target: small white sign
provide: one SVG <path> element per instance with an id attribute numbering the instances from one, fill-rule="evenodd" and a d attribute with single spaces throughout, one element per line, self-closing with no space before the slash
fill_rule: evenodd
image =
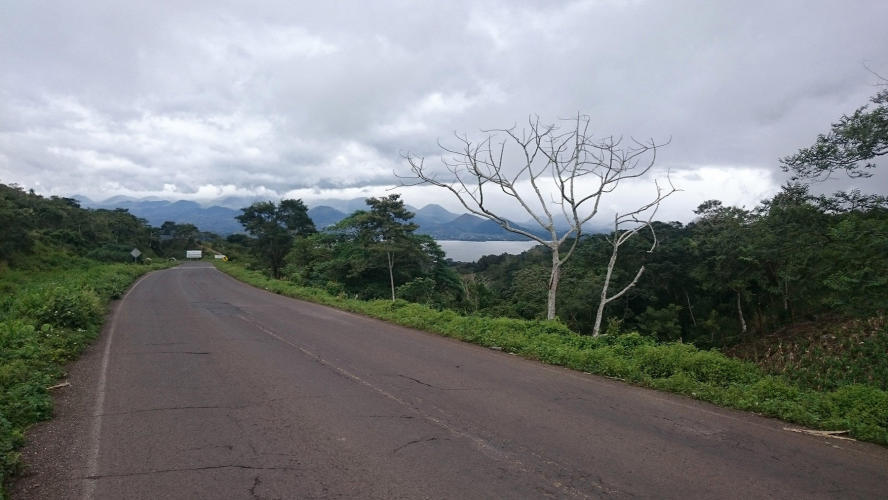
<path id="1" fill-rule="evenodd" d="M 135 259 L 139 257 L 142 253 L 139 249 L 135 248 L 129 254 Z"/>

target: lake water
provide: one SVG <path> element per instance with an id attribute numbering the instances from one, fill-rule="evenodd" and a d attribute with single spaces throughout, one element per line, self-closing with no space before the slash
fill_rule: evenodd
<path id="1" fill-rule="evenodd" d="M 539 244 L 534 241 L 469 241 L 447 240 L 438 240 L 437 242 L 444 251 L 447 257 L 459 262 L 474 262 L 484 255 L 499 255 L 503 253 L 514 254 L 519 254 Z"/>

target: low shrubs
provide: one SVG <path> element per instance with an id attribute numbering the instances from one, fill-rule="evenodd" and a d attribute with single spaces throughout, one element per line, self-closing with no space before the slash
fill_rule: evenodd
<path id="1" fill-rule="evenodd" d="M 757 339 L 734 346 L 728 351 L 731 355 L 754 362 L 769 373 L 782 375 L 802 386 L 820 390 L 833 390 L 846 385 L 860 384 L 888 390 L 888 317 L 876 316 L 865 320 L 829 320 L 816 323 L 802 323 L 772 336 Z"/>
<path id="2" fill-rule="evenodd" d="M 332 295 L 322 290 L 303 287 L 285 281 L 273 280 L 258 272 L 250 271 L 229 263 L 217 263 L 218 268 L 240 280 L 276 293 L 319 303 L 489 347 L 494 347 L 528 358 L 600 375 L 619 378 L 635 384 L 678 393 L 724 406 L 751 411 L 820 429 L 846 430 L 855 438 L 888 445 L 888 392 L 877 387 L 859 384 L 845 385 L 829 391 L 819 391 L 801 385 L 782 376 L 768 374 L 753 363 L 730 358 L 715 350 L 705 351 L 681 342 L 658 343 L 651 338 L 632 333 L 593 338 L 576 334 L 560 323 L 552 321 L 534 321 L 461 315 L 449 310 L 442 311 L 403 301 L 360 301 Z"/>

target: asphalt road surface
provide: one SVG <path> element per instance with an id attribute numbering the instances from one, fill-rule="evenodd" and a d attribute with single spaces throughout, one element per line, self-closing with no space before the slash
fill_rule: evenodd
<path id="1" fill-rule="evenodd" d="M 507 354 L 268 293 L 239 283 L 204 263 L 191 263 L 143 277 L 119 304 L 100 341 L 70 370 L 71 386 L 57 390 L 57 419 L 34 428 L 24 454 L 32 472 L 12 486 L 13 498 L 183 499 L 322 498 L 583 498 L 592 497 L 701 498 L 883 498 L 888 497 L 888 450 L 880 446 L 788 432 L 789 424 L 517 358 Z"/>

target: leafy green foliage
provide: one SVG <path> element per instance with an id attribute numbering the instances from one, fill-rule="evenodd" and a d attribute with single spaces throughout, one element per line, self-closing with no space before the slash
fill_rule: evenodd
<path id="1" fill-rule="evenodd" d="M 280 270 L 283 265 L 284 258 L 289 251 L 295 237 L 302 237 L 316 232 L 314 225 L 307 213 L 307 208 L 301 200 L 285 199 L 276 205 L 269 201 L 256 203 L 243 209 L 243 213 L 236 218 L 255 239 L 251 244 L 255 254 L 269 267 L 273 277 L 280 277 Z"/>
<path id="2" fill-rule="evenodd" d="M 358 211 L 336 225 L 336 229 L 352 235 L 353 239 L 365 250 L 385 257 L 389 279 L 391 299 L 395 301 L 395 289 L 394 270 L 398 257 L 405 253 L 415 251 L 419 241 L 413 233 L 419 227 L 410 221 L 415 215 L 406 209 L 398 194 L 394 194 L 380 198 L 368 198 L 366 202 L 370 209 L 369 211 Z"/>
<path id="3" fill-rule="evenodd" d="M 651 337 L 633 333 L 619 335 L 609 334 L 594 338 L 576 334 L 560 322 L 462 315 L 450 310 L 439 310 L 400 300 L 394 302 L 383 300 L 364 301 L 334 296 L 315 288 L 300 286 L 290 282 L 270 279 L 263 275 L 232 264 L 217 264 L 220 269 L 236 278 L 276 293 L 319 303 L 517 354 L 527 358 L 591 373 L 620 378 L 636 384 L 674 392 L 726 406 L 753 411 L 815 428 L 848 430 L 853 437 L 888 445 L 888 392 L 872 386 L 848 385 L 829 391 L 817 391 L 797 384 L 782 376 L 768 374 L 752 363 L 730 358 L 715 350 L 701 350 L 692 345 L 679 342 L 659 343 Z M 610 334 L 614 331 L 615 323 L 611 321 Z"/>
<path id="4" fill-rule="evenodd" d="M 888 154 L 888 89 L 884 89 L 871 98 L 872 107 L 863 106 L 849 116 L 843 115 L 838 122 L 832 124 L 830 132 L 825 135 L 819 134 L 814 144 L 780 160 L 784 171 L 792 173 L 795 180 L 804 179 L 826 179 L 836 170 L 844 170 L 849 177 L 867 177 L 872 174 L 867 170 L 874 168 L 873 158 Z"/>
<path id="5" fill-rule="evenodd" d="M 438 307 L 461 307 L 464 293 L 459 277 L 447 264 L 444 253 L 434 240 L 428 236 L 415 234 L 416 225 L 410 222 L 413 216 L 395 194 L 389 197 L 367 199 L 370 211 L 357 211 L 330 229 L 295 241 L 287 257 L 282 275 L 292 282 L 325 289 L 332 293 L 370 299 L 394 296 Z"/>
<path id="6" fill-rule="evenodd" d="M 641 264 L 647 272 L 627 294 L 607 306 L 605 320 L 620 320 L 625 327 L 662 340 L 680 340 L 704 347 L 722 347 L 753 340 L 781 328 L 808 321 L 830 321 L 835 318 L 870 317 L 888 309 L 888 273 L 888 256 L 884 242 L 888 240 L 888 209 L 877 208 L 832 213 L 803 185 L 787 185 L 779 194 L 751 210 L 725 206 L 714 200 L 701 205 L 692 224 L 653 223 L 659 243 L 656 252 L 647 253 L 651 241 L 641 237 L 623 250 L 614 272 L 615 287 L 629 282 Z M 470 277 L 478 290 L 472 292 L 488 298 L 472 310 L 485 315 L 533 319 L 543 299 L 542 270 L 548 265 L 548 257 L 539 247 L 519 255 L 485 256 L 474 264 L 462 264 L 456 269 Z M 575 258 L 563 268 L 558 317 L 577 332 L 591 334 L 608 247 L 604 234 L 585 236 L 577 247 Z"/>

